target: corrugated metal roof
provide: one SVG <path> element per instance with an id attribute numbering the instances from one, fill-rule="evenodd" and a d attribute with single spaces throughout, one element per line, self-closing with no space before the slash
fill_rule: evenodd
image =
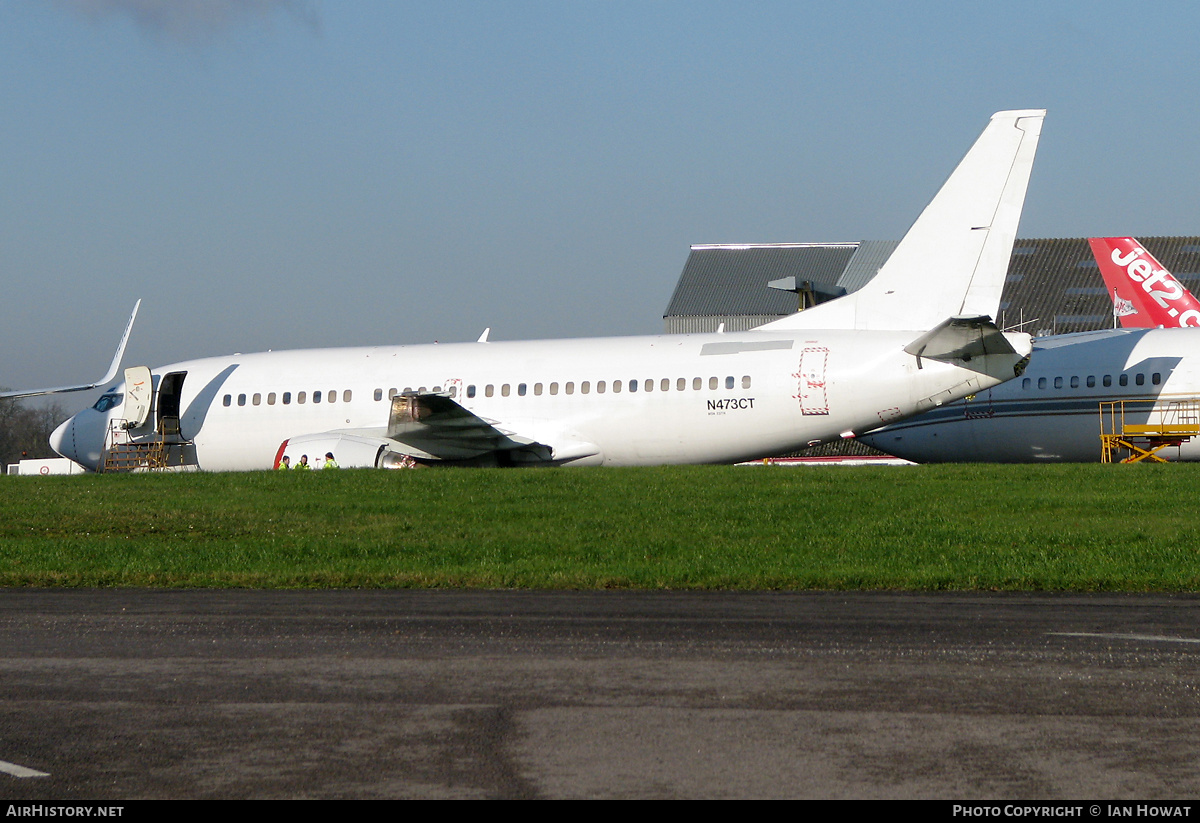
<path id="1" fill-rule="evenodd" d="M 858 245 L 854 243 L 830 243 L 826 244 L 760 244 L 694 245 L 664 316 L 768 315 L 783 316 L 797 311 L 798 300 L 796 294 L 767 287 L 768 282 L 794 275 L 798 281 L 811 281 L 817 293 L 830 297 L 843 293 L 837 283 Z"/>
<path id="2" fill-rule="evenodd" d="M 812 282 L 823 300 L 836 293 L 855 291 L 871 279 L 899 243 L 894 240 L 857 243 L 813 244 L 694 245 L 664 318 L 667 330 L 699 330 L 723 321 L 729 331 L 741 325 L 735 318 L 752 316 L 755 325 L 796 311 L 796 295 L 766 287 L 767 282 L 789 276 Z M 1017 239 L 1002 297 L 999 324 L 1011 327 L 1023 322 L 1025 331 L 1042 335 L 1094 330 L 1111 326 L 1111 304 L 1086 238 Z M 1165 268 L 1194 287 L 1200 275 L 1200 236 L 1138 238 Z M 683 317 L 704 318 L 696 323 L 684 322 Z"/>
<path id="3" fill-rule="evenodd" d="M 900 241 L 863 241 L 858 247 L 838 281 L 838 285 L 842 286 L 848 293 L 856 291 L 872 279 L 898 246 Z"/>
<path id="4" fill-rule="evenodd" d="M 1025 320 L 1024 330 L 1039 335 L 1060 334 L 1112 327 L 1112 304 L 1086 238 L 1019 239 L 1015 245 L 1032 251 L 1011 257 L 1008 280 L 1002 298 L 1008 305 L 999 319 L 1002 325 L 1013 325 Z M 1177 274 L 1197 271 L 1200 267 L 1200 237 L 1150 237 L 1139 239 L 1167 270 Z"/>

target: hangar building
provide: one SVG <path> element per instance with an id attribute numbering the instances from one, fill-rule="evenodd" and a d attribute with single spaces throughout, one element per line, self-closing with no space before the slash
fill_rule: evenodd
<path id="1" fill-rule="evenodd" d="M 741 331 L 793 313 L 798 309 L 853 292 L 870 280 L 898 245 L 898 241 L 863 242 L 693 245 L 663 319 L 666 333 L 714 332 L 722 322 L 726 331 Z M 997 323 L 1005 328 L 1021 326 L 1022 330 L 1040 336 L 1109 328 L 1113 325 L 1112 306 L 1086 238 L 1016 239 Z M 1200 295 L 1200 237 L 1153 237 L 1137 239 L 1186 287 Z"/>

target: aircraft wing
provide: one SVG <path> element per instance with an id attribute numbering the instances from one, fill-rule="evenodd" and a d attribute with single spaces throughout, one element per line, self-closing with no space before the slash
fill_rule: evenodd
<path id="1" fill-rule="evenodd" d="M 557 438 L 553 446 L 504 428 L 498 422 L 480 417 L 462 406 L 446 393 L 410 392 L 393 397 L 387 428 L 347 429 L 292 436 L 280 445 L 274 463 L 276 469 L 285 455 L 295 463 L 303 453 L 319 457 L 331 451 L 341 467 L 402 467 L 412 464 L 409 458 L 429 462 L 456 461 L 487 461 L 493 457 L 499 465 L 551 463 L 560 464 L 596 455 L 600 450 L 593 444 L 568 437 Z"/>
<path id="2" fill-rule="evenodd" d="M 109 368 L 105 375 L 95 382 L 79 385 L 37 389 L 0 392 L 0 398 L 21 398 L 49 394 L 91 390 L 103 386 L 113 380 L 117 375 L 121 362 L 141 300 L 139 299 L 135 304 L 127 325 L 117 347 L 116 352 Z"/>
<path id="3" fill-rule="evenodd" d="M 386 437 L 436 459 L 447 460 L 468 459 L 496 452 L 521 452 L 537 460 L 551 460 L 553 450 L 549 446 L 500 427 L 498 422 L 482 418 L 460 405 L 445 393 L 405 393 L 393 397 Z"/>

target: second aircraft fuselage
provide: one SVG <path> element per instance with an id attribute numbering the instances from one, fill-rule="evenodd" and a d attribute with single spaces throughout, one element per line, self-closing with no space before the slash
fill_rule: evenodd
<path id="1" fill-rule="evenodd" d="M 862 438 L 869 445 L 916 462 L 1098 462 L 1101 458 L 1101 403 L 1124 402 L 1128 422 L 1146 422 L 1151 409 L 1200 399 L 1200 361 L 1193 354 L 1200 350 L 1200 329 L 1172 329 L 1108 330 L 1036 339 L 1030 364 L 1024 376 L 965 400 L 872 433 Z M 1162 454 L 1167 457 L 1189 460 L 1200 459 L 1200 443 L 1189 441 Z"/>

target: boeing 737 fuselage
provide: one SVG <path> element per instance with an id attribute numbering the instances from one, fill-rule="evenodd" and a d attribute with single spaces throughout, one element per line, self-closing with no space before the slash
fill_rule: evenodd
<path id="1" fill-rule="evenodd" d="M 285 452 L 294 464 L 303 453 L 315 458 L 332 451 L 341 466 L 387 465 L 409 455 L 421 460 L 614 465 L 730 462 L 777 454 L 837 436 L 860 433 L 998 383 L 1021 360 L 1019 353 L 990 357 L 997 376 L 937 361 L 918 362 L 903 348 L 913 340 L 909 333 L 801 332 L 750 331 L 745 333 L 432 345 L 274 352 L 195 360 L 155 370 L 156 408 L 140 423 L 128 427 L 122 384 L 54 432 L 54 450 L 92 469 L 100 468 L 105 445 L 178 431 L 169 464 L 231 470 L 271 468 Z"/>

